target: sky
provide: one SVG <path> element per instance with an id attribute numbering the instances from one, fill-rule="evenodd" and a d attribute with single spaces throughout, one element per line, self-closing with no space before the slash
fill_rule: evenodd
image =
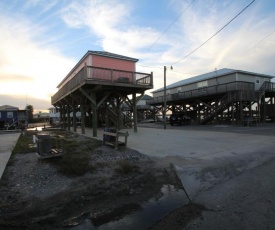
<path id="1" fill-rule="evenodd" d="M 140 59 L 136 66 L 136 72 L 153 73 L 154 77 L 154 90 L 163 87 L 164 66 L 173 66 L 173 70 L 167 69 L 167 85 L 190 77 L 224 68 L 236 69 L 275 76 L 275 0 L 124 0 L 0 0 L 0 105 L 8 104 L 24 109 L 26 105 L 32 105 L 35 111 L 47 111 L 51 106 L 51 96 L 57 92 L 57 86 L 88 50 L 97 51 L 105 51 Z M 243 10 L 242 14 L 230 21 Z M 152 90 L 146 92 L 149 96 Z M 252 2 L 249 7 L 245 9 Z"/>

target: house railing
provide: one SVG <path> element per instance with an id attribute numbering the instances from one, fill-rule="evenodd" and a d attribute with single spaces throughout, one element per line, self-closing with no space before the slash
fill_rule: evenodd
<path id="1" fill-rule="evenodd" d="M 205 96 L 233 91 L 255 91 L 255 87 L 254 83 L 244 82 L 229 82 L 231 83 L 227 83 L 218 85 L 191 90 L 183 92 L 179 92 L 174 94 L 167 95 L 166 98 L 167 102 L 171 101 L 175 101 L 182 100 L 190 98 Z M 147 101 L 147 104 L 153 104 L 162 103 L 164 102 L 164 98 L 163 96 L 159 96 Z"/>
<path id="2" fill-rule="evenodd" d="M 95 81 L 101 81 L 115 83 L 124 83 L 137 85 L 142 86 L 153 86 L 153 74 L 144 73 L 127 71 L 112 69 L 89 66 L 85 66 L 77 74 L 70 79 L 60 88 L 56 94 L 52 96 L 52 105 L 65 95 L 69 93 L 82 84 Z"/>

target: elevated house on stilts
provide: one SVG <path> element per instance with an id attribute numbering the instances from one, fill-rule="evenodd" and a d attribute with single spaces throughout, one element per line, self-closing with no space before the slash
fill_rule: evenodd
<path id="1" fill-rule="evenodd" d="M 79 110 L 81 113 L 81 132 L 85 134 L 85 124 L 87 120 L 91 121 L 93 130 L 93 136 L 96 137 L 99 124 L 103 124 L 108 127 L 113 126 L 119 129 L 126 127 L 133 127 L 135 132 L 137 131 L 137 103 L 147 89 L 153 89 L 153 73 L 144 73 L 136 72 L 135 64 L 139 60 L 137 59 L 102 51 L 88 51 L 62 81 L 57 87 L 58 89 L 57 93 L 51 97 L 51 101 L 52 105 L 57 108 L 60 113 L 60 120 L 63 128 L 76 130 L 77 123 L 76 114 Z M 131 114 L 123 112 L 122 107 L 126 103 L 130 108 Z"/>
<path id="2" fill-rule="evenodd" d="M 271 82 L 273 76 L 245 71 L 230 69 L 222 69 L 186 79 L 180 81 L 167 86 L 166 97 L 164 97 L 164 88 L 153 91 L 153 99 L 146 102 L 155 108 L 156 113 L 162 114 L 164 110 L 164 100 L 166 100 L 166 113 L 184 113 L 190 117 L 195 124 L 235 124 L 240 125 L 245 124 L 249 124 L 249 121 L 254 122 L 265 122 L 268 117 L 271 120 L 275 121 L 275 83 Z"/>

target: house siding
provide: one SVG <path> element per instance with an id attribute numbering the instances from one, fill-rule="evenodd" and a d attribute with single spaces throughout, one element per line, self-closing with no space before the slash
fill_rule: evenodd
<path id="1" fill-rule="evenodd" d="M 128 71 L 135 72 L 135 63 L 130 61 L 123 60 L 112 58 L 105 57 L 94 55 L 93 54 L 92 65 L 96 67 L 97 67 L 122 70 Z"/>
<path id="2" fill-rule="evenodd" d="M 93 67 L 97 67 L 110 69 L 128 71 L 130 72 L 124 72 L 114 71 L 112 72 L 109 70 L 104 71 L 104 75 L 102 70 L 98 70 L 94 69 L 90 70 L 93 72 L 90 75 L 91 78 L 98 79 L 109 80 L 118 81 L 120 77 L 121 78 L 126 78 L 130 81 L 128 82 L 132 82 L 134 81 L 132 72 L 135 72 L 135 62 L 124 60 L 108 57 L 93 55 L 92 60 L 92 65 Z"/>
<path id="3" fill-rule="evenodd" d="M 255 90 L 257 90 L 261 87 L 265 80 L 266 81 L 271 81 L 267 78 L 255 75 L 250 75 L 239 73 L 238 76 L 239 81 L 241 81 L 250 82 L 255 84 Z M 259 82 L 257 81 L 255 80 L 259 80 Z"/>

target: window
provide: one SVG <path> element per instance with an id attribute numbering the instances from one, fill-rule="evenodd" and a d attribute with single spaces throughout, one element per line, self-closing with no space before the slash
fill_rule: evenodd
<path id="1" fill-rule="evenodd" d="M 7 118 L 13 118 L 13 112 L 7 112 Z"/>
<path id="2" fill-rule="evenodd" d="M 201 81 L 203 82 L 198 82 L 197 85 L 198 88 L 201 88 L 208 87 L 208 82 L 206 81 Z"/>
<path id="3" fill-rule="evenodd" d="M 258 77 L 255 78 L 255 83 L 258 84 L 260 84 L 260 78 Z"/>
<path id="4" fill-rule="evenodd" d="M 199 91 L 200 92 L 206 92 L 207 91 L 208 83 L 207 81 L 201 81 L 203 82 L 199 82 L 197 83 L 197 87 Z"/>

